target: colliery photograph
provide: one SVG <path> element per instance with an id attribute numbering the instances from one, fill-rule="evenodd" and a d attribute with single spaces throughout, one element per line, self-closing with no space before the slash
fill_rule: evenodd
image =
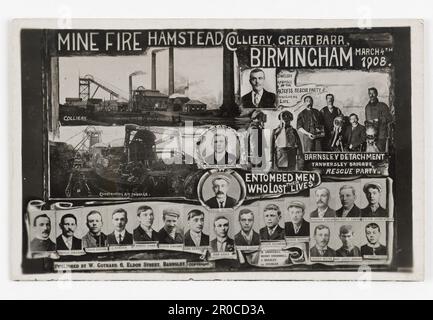
<path id="1" fill-rule="evenodd" d="M 178 128 L 156 127 L 146 127 L 133 124 L 127 124 L 123 126 L 63 126 L 59 128 L 59 135 L 49 140 L 49 194 L 52 199 L 61 198 L 140 198 L 169 196 L 174 197 L 183 197 L 185 192 L 185 181 L 194 171 L 194 164 L 186 164 L 180 146 L 180 132 Z"/>
<path id="2" fill-rule="evenodd" d="M 233 53 L 228 63 L 223 58 L 226 54 L 223 48 L 191 49 L 178 49 L 170 48 L 153 48 L 141 55 L 133 56 L 60 57 L 52 63 L 52 68 L 59 71 L 53 73 L 52 82 L 53 88 L 58 88 L 58 115 L 61 126 L 102 125 L 121 125 L 133 123 L 139 125 L 170 126 L 183 126 L 186 121 L 194 121 L 195 125 L 213 124 L 220 119 L 225 122 L 237 113 Z M 56 102 L 54 98 L 53 107 L 55 108 Z"/>

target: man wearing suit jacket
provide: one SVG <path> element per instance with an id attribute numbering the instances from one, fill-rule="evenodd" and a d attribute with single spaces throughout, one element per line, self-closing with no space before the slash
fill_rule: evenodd
<path id="1" fill-rule="evenodd" d="M 30 250 L 34 252 L 48 252 L 56 250 L 56 244 L 49 238 L 51 231 L 51 219 L 45 214 L 40 214 L 35 217 L 33 221 L 33 228 L 35 231 L 35 238 L 33 238 L 30 244 Z"/>
<path id="2" fill-rule="evenodd" d="M 140 223 L 137 227 L 133 232 L 133 239 L 135 243 L 145 242 L 158 241 L 158 235 L 156 231 L 152 227 L 154 220 L 154 216 L 153 209 L 146 205 L 142 205 L 137 210 L 137 216 Z"/>
<path id="3" fill-rule="evenodd" d="M 77 227 L 77 221 L 76 217 L 72 214 L 64 214 L 61 219 L 59 225 L 61 229 L 62 233 L 56 240 L 56 244 L 57 250 L 82 250 L 82 241 L 74 236 L 74 233 Z"/>
<path id="4" fill-rule="evenodd" d="M 89 230 L 87 234 L 82 238 L 82 244 L 83 248 L 107 247 L 107 237 L 102 231 L 103 221 L 102 216 L 100 212 L 96 210 L 92 210 L 87 214 L 86 221 L 86 225 Z"/>
<path id="5" fill-rule="evenodd" d="M 209 199 L 204 203 L 210 208 L 233 208 L 237 204 L 237 200 L 227 195 L 229 188 L 229 183 L 230 183 L 229 179 L 225 176 L 220 175 L 212 180 L 212 188 L 215 194 L 215 196 Z"/>
<path id="6" fill-rule="evenodd" d="M 216 252 L 234 252 L 234 240 L 228 236 L 229 226 L 229 221 L 226 217 L 222 216 L 217 216 L 214 221 L 214 229 L 216 237 L 215 239 L 211 240 L 210 245 L 211 251 Z"/>
<path id="7" fill-rule="evenodd" d="M 330 238 L 330 230 L 328 226 L 324 225 L 319 225 L 315 227 L 314 232 L 315 245 L 310 249 L 310 257 L 327 257 L 327 258 L 336 256 L 336 251 L 328 246 Z"/>
<path id="8" fill-rule="evenodd" d="M 264 89 L 265 75 L 264 71 L 261 69 L 253 69 L 250 73 L 249 79 L 252 89 L 248 94 L 244 95 L 241 99 L 242 107 L 247 108 L 274 108 L 275 106 L 276 97 L 274 93 L 269 92 Z"/>
<path id="9" fill-rule="evenodd" d="M 383 208 L 380 204 L 381 192 L 382 188 L 379 183 L 373 182 L 364 184 L 363 190 L 369 203 L 366 207 L 361 210 L 361 217 L 387 217 L 388 213 L 386 209 Z"/>
<path id="10" fill-rule="evenodd" d="M 206 164 L 211 165 L 236 165 L 236 156 L 228 152 L 227 149 L 228 143 L 229 143 L 227 135 L 220 133 L 216 132 L 213 138 L 213 153 L 207 157 L 205 159 Z"/>
<path id="11" fill-rule="evenodd" d="M 336 256 L 341 257 L 359 257 L 361 256 L 361 252 L 359 248 L 353 244 L 354 240 L 353 239 L 354 233 L 353 229 L 351 225 L 344 225 L 340 227 L 339 233 L 339 237 L 342 243 L 342 246 L 337 250 L 336 251 Z"/>
<path id="12" fill-rule="evenodd" d="M 310 224 L 303 218 L 305 213 L 305 205 L 300 201 L 291 201 L 288 207 L 288 211 L 291 221 L 285 223 L 285 235 L 288 237 L 309 237 L 310 231 Z"/>
<path id="13" fill-rule="evenodd" d="M 284 240 L 284 229 L 279 226 L 279 222 L 281 218 L 281 210 L 277 205 L 273 204 L 268 204 L 264 209 L 264 217 L 265 227 L 261 228 L 259 232 L 261 240 L 274 241 Z"/>
<path id="14" fill-rule="evenodd" d="M 236 246 L 258 246 L 260 243 L 260 237 L 258 233 L 253 230 L 254 220 L 254 213 L 249 209 L 241 209 L 239 213 L 239 222 L 242 229 L 235 235 L 234 239 Z"/>
<path id="15" fill-rule="evenodd" d="M 318 208 L 311 212 L 310 217 L 311 218 L 333 218 L 337 215 L 336 214 L 335 210 L 331 209 L 328 205 L 330 198 L 330 192 L 328 188 L 324 187 L 320 187 L 315 190 L 315 198 L 317 206 L 317 207 Z"/>
<path id="16" fill-rule="evenodd" d="M 204 212 L 197 209 L 192 209 L 188 214 L 188 218 L 189 230 L 185 234 L 184 241 L 184 245 L 188 247 L 200 247 L 209 245 L 209 236 L 203 233 L 204 223 Z"/>
<path id="17" fill-rule="evenodd" d="M 352 151 L 361 151 L 362 147 L 366 140 L 366 134 L 365 127 L 358 123 L 359 120 L 356 114 L 352 113 L 349 117 L 350 122 L 351 126 L 346 127 L 345 131 L 343 133 L 343 143 L 345 150 Z"/>
<path id="18" fill-rule="evenodd" d="M 109 245 L 114 246 L 133 245 L 133 235 L 126 230 L 126 225 L 128 221 L 126 209 L 120 208 L 115 210 L 112 214 L 112 223 L 114 227 L 114 231 L 107 236 L 107 241 Z"/>
<path id="19" fill-rule="evenodd" d="M 336 211 L 336 216 L 345 218 L 346 217 L 360 217 L 361 215 L 361 210 L 355 205 L 356 195 L 355 189 L 353 186 L 347 185 L 343 185 L 340 189 L 339 193 L 341 204 L 342 202 L 342 207 Z"/>
<path id="20" fill-rule="evenodd" d="M 163 219 L 164 225 L 158 233 L 159 244 L 183 244 L 183 235 L 178 229 L 178 222 L 180 215 L 176 209 L 173 208 L 163 209 Z"/>

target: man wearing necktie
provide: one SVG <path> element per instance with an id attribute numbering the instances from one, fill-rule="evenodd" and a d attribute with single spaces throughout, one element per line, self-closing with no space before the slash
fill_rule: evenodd
<path id="1" fill-rule="evenodd" d="M 310 250 L 310 256 L 313 257 L 335 257 L 336 254 L 334 249 L 330 248 L 328 245 L 330 238 L 330 230 L 328 226 L 324 225 L 319 225 L 315 227 L 314 232 L 314 236 L 315 244 Z"/>
<path id="2" fill-rule="evenodd" d="M 234 252 L 234 241 L 228 236 L 229 226 L 229 219 L 224 216 L 217 216 L 214 221 L 214 231 L 216 236 L 217 237 L 210 242 L 211 250 L 214 252 Z"/>
<path id="3" fill-rule="evenodd" d="M 263 70 L 258 68 L 252 70 L 249 76 L 249 80 L 252 90 L 241 98 L 241 103 L 243 108 L 274 108 L 275 106 L 276 97 L 274 93 L 269 92 L 264 89 L 265 78 L 265 74 Z"/>
<path id="4" fill-rule="evenodd" d="M 261 228 L 259 232 L 261 240 L 274 241 L 284 240 L 284 229 L 278 225 L 281 218 L 281 210 L 277 205 L 273 204 L 268 204 L 264 209 L 264 217 L 265 227 Z"/>
<path id="5" fill-rule="evenodd" d="M 76 217 L 72 214 L 64 214 L 61 219 L 59 225 L 61 229 L 62 233 L 56 240 L 56 244 L 57 250 L 82 250 L 82 241 L 74 236 L 74 233 L 77 227 L 77 221 Z"/>
<path id="6" fill-rule="evenodd" d="M 107 236 L 107 240 L 108 244 L 112 246 L 131 245 L 133 244 L 133 235 L 126 230 L 126 226 L 128 221 L 126 209 L 120 208 L 114 211 L 112 215 L 112 223 L 114 227 L 114 231 Z"/>
<path id="7" fill-rule="evenodd" d="M 163 219 L 164 225 L 158 233 L 159 244 L 183 244 L 183 234 L 179 230 L 178 225 L 178 221 L 180 217 L 179 213 L 176 209 L 172 208 L 168 208 L 163 210 Z"/>
<path id="8" fill-rule="evenodd" d="M 230 183 L 229 179 L 225 176 L 220 175 L 212 180 L 212 188 L 216 196 L 210 198 L 205 202 L 208 207 L 213 209 L 232 208 L 237 204 L 237 200 L 227 195 L 229 188 Z"/>
<path id="9" fill-rule="evenodd" d="M 205 217 L 204 212 L 198 209 L 192 209 L 188 214 L 188 218 L 189 230 L 185 233 L 184 242 L 185 246 L 192 247 L 200 247 L 209 245 L 209 236 L 204 233 L 203 230 L 205 221 Z"/>

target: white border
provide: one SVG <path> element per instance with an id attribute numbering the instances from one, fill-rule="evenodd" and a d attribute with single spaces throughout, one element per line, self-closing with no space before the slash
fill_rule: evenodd
<path id="1" fill-rule="evenodd" d="M 414 268 L 412 272 L 405 273 L 385 272 L 375 272 L 371 274 L 371 280 L 423 280 L 424 269 L 424 168 L 422 164 L 424 159 L 423 111 L 423 24 L 421 20 L 372 20 L 371 27 L 411 26 L 412 130 L 413 197 Z M 10 95 L 10 121 L 13 125 L 10 134 L 10 163 L 13 168 L 10 172 L 11 205 L 10 216 L 10 250 L 11 267 L 10 274 L 13 279 L 30 280 L 36 279 L 43 280 L 61 280 L 51 275 L 36 275 L 29 276 L 21 274 L 21 222 L 22 216 L 18 212 L 22 213 L 21 170 L 21 141 L 21 93 L 20 70 L 20 53 L 19 34 L 20 28 L 58 28 L 58 19 L 49 20 L 14 20 L 11 26 L 10 35 L 11 47 L 10 51 L 11 61 L 9 65 L 10 83 L 9 91 Z M 73 19 L 70 26 L 77 29 L 84 28 L 139 29 L 186 28 L 289 28 L 294 29 L 298 28 L 355 27 L 359 26 L 359 20 L 242 20 L 217 20 L 213 19 L 187 20 L 114 20 L 102 19 L 94 20 Z M 268 273 L 254 272 L 254 279 L 259 280 L 356 280 L 360 278 L 360 274 L 355 272 L 282 272 Z M 191 274 L 160 274 L 166 280 L 184 280 L 193 278 L 198 280 L 219 279 L 234 280 L 251 279 L 251 273 L 237 272 L 233 273 Z M 110 273 L 108 277 L 104 274 L 73 274 L 67 279 L 82 280 L 122 280 L 133 279 L 148 280 L 156 278 L 154 273 L 147 274 L 129 273 Z"/>

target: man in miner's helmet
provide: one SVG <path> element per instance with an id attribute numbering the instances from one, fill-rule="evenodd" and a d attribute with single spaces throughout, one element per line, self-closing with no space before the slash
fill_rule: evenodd
<path id="1" fill-rule="evenodd" d="M 301 141 L 296 129 L 291 126 L 291 122 L 293 119 L 293 114 L 288 111 L 284 111 L 279 114 L 278 118 L 280 122 L 279 126 L 273 130 L 272 135 L 271 155 L 273 167 L 276 169 L 291 170 L 301 170 L 303 165 L 303 153 Z"/>

